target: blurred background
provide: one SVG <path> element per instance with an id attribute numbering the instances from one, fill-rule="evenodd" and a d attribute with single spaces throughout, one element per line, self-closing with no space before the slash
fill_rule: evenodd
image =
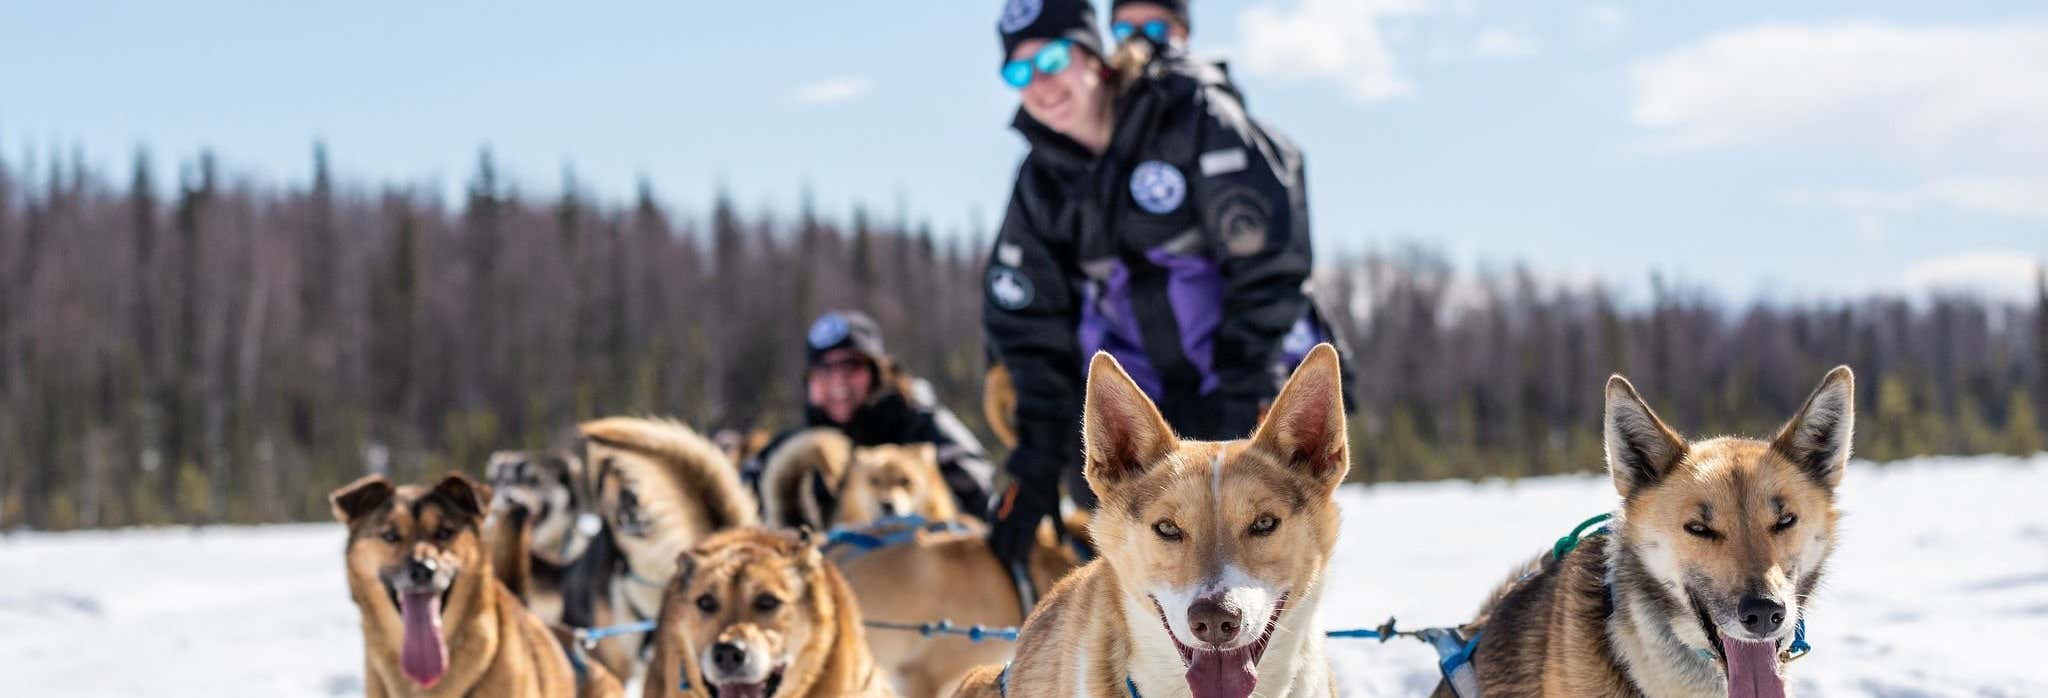
<path id="1" fill-rule="evenodd" d="M 453 468 L 477 469 L 491 449 L 558 444 L 577 420 L 614 413 L 672 414 L 704 430 L 784 427 L 798 419 L 803 327 L 823 308 L 865 308 L 883 324 L 891 350 L 979 429 L 981 265 L 1024 147 L 1007 127 L 1017 95 L 997 78 L 996 2 L 647 3 L 596 11 L 553 3 L 0 3 L 0 527 L 41 529 L 325 519 L 328 489 L 369 470 L 408 480 Z M 1307 153 L 1319 296 L 1357 353 L 1353 478 L 1370 482 L 1597 471 L 1600 384 L 1610 372 L 1627 373 L 1675 426 L 1697 435 L 1774 429 L 1829 366 L 1848 362 L 1859 373 L 1859 456 L 2040 452 L 2048 383 L 2048 13 L 2029 3 L 1528 4 L 1418 0 L 1195 1 L 1194 52 L 1228 57 L 1251 110 Z"/>

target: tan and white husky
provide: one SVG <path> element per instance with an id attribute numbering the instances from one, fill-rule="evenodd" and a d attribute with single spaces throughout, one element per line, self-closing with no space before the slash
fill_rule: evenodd
<path id="1" fill-rule="evenodd" d="M 1689 442 L 1663 423 L 1624 378 L 1615 375 L 1606 387 L 1604 430 L 1606 457 L 1622 506 L 1607 535 L 1590 537 L 1558 559 L 1549 553 L 1515 573 L 1517 579 L 1496 592 L 1466 633 L 1483 633 L 1472 660 L 1485 696 L 1730 696 L 1736 698 L 1783 698 L 1789 645 L 1815 591 L 1835 540 L 1835 495 L 1849 461 L 1853 430 L 1853 375 L 1846 366 L 1830 371 L 1799 412 L 1769 441 L 1729 437 Z"/>
<path id="2" fill-rule="evenodd" d="M 1070 575 L 1050 592 L 1023 627 L 1015 659 L 1007 668 L 986 665 L 961 684 L 962 696 L 1087 696 L 1127 698 L 1133 690 L 1146 697 L 1330 696 L 1335 693 L 1315 614 L 1340 524 L 1333 493 L 1348 471 L 1348 448 L 1337 353 L 1327 344 L 1312 350 L 1274 401 L 1260 428 L 1248 439 L 1225 442 L 1181 441 L 1113 358 L 1098 353 L 1091 363 L 1083 417 L 1085 474 L 1100 503 L 1089 532 L 1102 557 Z"/>

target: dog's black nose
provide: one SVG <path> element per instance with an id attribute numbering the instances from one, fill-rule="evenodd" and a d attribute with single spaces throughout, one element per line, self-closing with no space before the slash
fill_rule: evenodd
<path id="1" fill-rule="evenodd" d="M 1240 611 L 1213 598 L 1197 599 L 1188 609 L 1188 621 L 1190 628 L 1198 640 L 1211 645 L 1221 646 L 1235 639 L 1241 627 L 1241 615 Z"/>
<path id="2" fill-rule="evenodd" d="M 407 573 L 410 580 L 417 584 L 430 584 L 433 580 L 436 569 L 434 564 L 430 561 L 425 561 L 413 558 L 408 564 Z"/>
<path id="3" fill-rule="evenodd" d="M 1740 603 L 1738 611 L 1743 628 L 1756 635 L 1769 635 L 1779 630 L 1784 623 L 1786 611 L 1784 604 L 1758 596 L 1746 596 Z"/>
<path id="4" fill-rule="evenodd" d="M 897 508 L 894 502 L 883 502 L 880 506 L 882 513 L 885 517 L 894 517 L 898 515 Z"/>
<path id="5" fill-rule="evenodd" d="M 721 642 L 714 645 L 712 649 L 712 662 L 715 669 L 721 674 L 729 674 L 738 672 L 746 662 L 746 650 L 743 644 L 735 642 Z"/>

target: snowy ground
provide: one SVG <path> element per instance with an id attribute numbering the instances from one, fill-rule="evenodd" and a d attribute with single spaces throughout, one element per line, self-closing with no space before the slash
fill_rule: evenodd
<path id="1" fill-rule="evenodd" d="M 241 529 L 124 531 L 0 536 L 0 694 L 15 696 L 352 696 L 361 694 L 361 641 L 342 578 L 340 525 L 316 524 Z M 1808 630 L 1816 651 L 1793 668 L 1794 688 L 1801 696 L 2048 695 L 2048 664 L 2038 657 L 2048 637 L 2048 454 L 2034 459 L 1932 459 L 1878 467 L 1858 462 L 1845 484 L 1843 540 Z M 1512 565 L 1542 549 L 1576 522 L 1613 505 L 1606 478 L 1585 476 L 1484 484 L 1428 483 L 1345 489 L 1345 527 L 1335 574 L 1321 611 L 1329 628 L 1373 626 L 1392 613 L 1412 627 L 1461 621 Z M 1435 683 L 1434 654 L 1418 643 L 1332 640 L 1331 655 L 1347 695 L 1422 695 Z"/>

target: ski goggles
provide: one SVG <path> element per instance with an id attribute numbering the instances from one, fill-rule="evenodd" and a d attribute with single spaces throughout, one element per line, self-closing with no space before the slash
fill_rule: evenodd
<path id="1" fill-rule="evenodd" d="M 1138 25 L 1121 21 L 1112 23 L 1111 28 L 1116 41 L 1120 43 L 1140 32 L 1155 43 L 1163 45 L 1168 43 L 1170 26 L 1167 20 L 1161 19 L 1153 19 Z"/>
<path id="2" fill-rule="evenodd" d="M 1071 41 L 1067 39 L 1055 39 L 1048 42 L 1029 58 L 1011 61 L 1004 64 L 1001 71 L 1004 81 L 1013 87 L 1020 90 L 1026 88 L 1037 74 L 1049 75 L 1058 73 L 1066 69 L 1071 62 Z"/>

